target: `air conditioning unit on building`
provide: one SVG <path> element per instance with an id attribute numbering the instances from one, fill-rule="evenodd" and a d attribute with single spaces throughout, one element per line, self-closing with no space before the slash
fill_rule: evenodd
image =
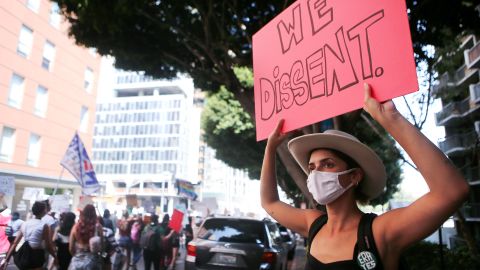
<path id="1" fill-rule="evenodd" d="M 480 137 L 480 121 L 475 121 L 474 124 L 476 133 L 478 134 L 476 135 Z"/>

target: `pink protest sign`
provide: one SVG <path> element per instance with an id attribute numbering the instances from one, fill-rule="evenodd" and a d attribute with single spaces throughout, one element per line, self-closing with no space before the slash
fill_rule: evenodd
<path id="1" fill-rule="evenodd" d="M 182 222 L 184 214 L 182 211 L 175 209 L 174 210 L 171 219 L 169 223 L 169 227 L 178 233 L 179 233 L 182 227 Z"/>
<path id="2" fill-rule="evenodd" d="M 418 85 L 406 9 L 405 0 L 378 1 L 374 0 L 298 0 L 271 21 L 253 36 L 253 56 L 256 123 L 258 140 L 266 139 L 280 118 L 285 119 L 283 131 L 286 132 L 363 107 L 363 83 L 368 82 L 372 87 L 374 96 L 382 102 L 418 90 Z"/>

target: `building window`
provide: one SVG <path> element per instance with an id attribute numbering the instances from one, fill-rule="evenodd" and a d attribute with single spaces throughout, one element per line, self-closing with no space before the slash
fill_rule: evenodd
<path id="1" fill-rule="evenodd" d="M 22 103 L 24 88 L 24 77 L 20 76 L 16 74 L 13 74 L 12 79 L 10 85 L 9 95 L 8 98 L 8 104 L 13 107 L 18 108 L 20 108 Z"/>
<path id="2" fill-rule="evenodd" d="M 31 166 L 38 166 L 38 163 L 40 155 L 41 143 L 40 136 L 32 133 L 30 136 L 28 150 L 27 160 L 27 164 Z"/>
<path id="3" fill-rule="evenodd" d="M 87 67 L 85 70 L 84 79 L 84 89 L 88 92 L 90 93 L 93 86 L 94 74 L 92 69 Z"/>
<path id="4" fill-rule="evenodd" d="M 88 112 L 88 108 L 84 106 L 83 105 L 81 109 L 80 120 L 80 125 L 79 130 L 82 132 L 87 132 L 88 126 L 88 119 L 89 117 Z"/>
<path id="5" fill-rule="evenodd" d="M 22 25 L 19 36 L 19 40 L 17 48 L 17 54 L 21 55 L 23 57 L 27 58 L 30 54 L 32 46 L 33 40 L 33 30 L 28 27 L 24 25 Z"/>
<path id="6" fill-rule="evenodd" d="M 61 19 L 61 16 L 60 9 L 57 3 L 52 3 L 50 11 L 49 23 L 56 28 L 59 28 Z"/>
<path id="7" fill-rule="evenodd" d="M 28 0 L 27 3 L 27 7 L 33 11 L 37 13 L 39 12 L 40 4 L 41 0 Z"/>
<path id="8" fill-rule="evenodd" d="M 49 41 L 48 40 L 45 42 L 42 59 L 42 63 L 41 65 L 44 69 L 49 70 L 52 68 L 55 56 L 55 45 Z"/>
<path id="9" fill-rule="evenodd" d="M 35 102 L 34 113 L 38 116 L 45 117 L 48 105 L 48 90 L 44 87 L 39 85 L 37 88 L 36 98 Z"/>
<path id="10" fill-rule="evenodd" d="M 15 129 L 10 128 L 4 126 L 3 128 L 2 135 L 0 141 L 0 161 L 12 162 L 12 159 L 15 147 Z"/>

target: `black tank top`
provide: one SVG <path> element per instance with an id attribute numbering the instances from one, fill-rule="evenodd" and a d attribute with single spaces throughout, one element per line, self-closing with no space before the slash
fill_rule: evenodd
<path id="1" fill-rule="evenodd" d="M 305 268 L 305 270 L 337 270 L 335 269 L 344 270 L 363 270 L 357 263 L 356 259 L 359 252 L 358 248 L 359 244 L 358 240 L 360 237 L 357 238 L 357 242 L 354 247 L 353 255 L 351 260 L 347 260 L 334 262 L 330 263 L 323 263 L 310 254 L 310 247 L 313 240 L 315 236 L 327 221 L 328 219 L 327 215 L 322 215 L 315 220 L 310 227 L 309 231 L 307 253 L 307 258 Z M 376 261 L 377 265 L 374 269 L 377 270 L 383 270 L 383 265 L 380 259 L 378 251 L 376 247 L 371 228 L 372 220 L 373 222 L 372 214 L 364 214 L 361 219 L 358 227 L 358 231 L 357 235 L 363 235 L 369 239 L 372 244 L 370 248 L 377 259 Z M 363 232 L 359 231 L 363 229 Z"/>

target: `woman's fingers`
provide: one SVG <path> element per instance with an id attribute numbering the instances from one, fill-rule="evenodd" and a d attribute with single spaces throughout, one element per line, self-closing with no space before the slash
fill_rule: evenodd
<path id="1" fill-rule="evenodd" d="M 284 123 L 284 119 L 280 119 L 278 122 L 276 127 L 274 131 L 274 134 L 279 135 L 281 135 L 281 131 Z"/>
<path id="2" fill-rule="evenodd" d="M 379 104 L 377 100 L 371 97 L 371 88 L 369 84 L 368 83 L 364 83 L 364 110 L 371 114 L 373 109 L 378 108 Z"/>

